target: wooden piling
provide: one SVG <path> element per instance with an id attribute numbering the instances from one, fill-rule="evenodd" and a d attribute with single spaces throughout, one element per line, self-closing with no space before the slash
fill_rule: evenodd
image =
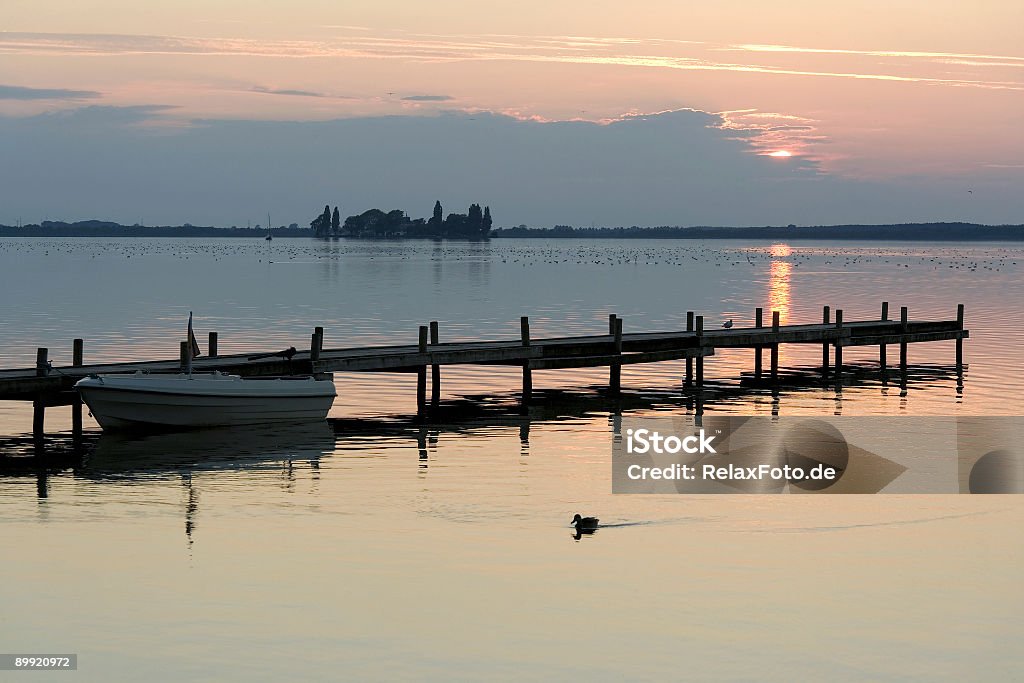
<path id="1" fill-rule="evenodd" d="M 323 345 L 323 327 L 317 326 L 314 330 L 311 339 L 310 358 L 311 362 L 319 361 L 321 356 Z"/>
<path id="2" fill-rule="evenodd" d="M 838 386 L 842 380 L 843 364 L 843 348 L 841 338 L 837 338 L 835 344 L 835 380 Z M 835 325 L 837 330 L 841 330 L 843 326 L 843 310 L 838 308 L 835 312 Z"/>
<path id="3" fill-rule="evenodd" d="M 906 391 L 907 379 L 907 345 L 906 336 L 908 329 L 908 307 L 901 307 L 901 325 L 900 358 L 901 390 Z"/>
<path id="4" fill-rule="evenodd" d="M 694 369 L 694 359 L 688 357 L 686 360 L 686 369 L 684 382 L 684 386 L 689 387 L 693 385 Z M 694 311 L 688 311 L 686 315 L 686 331 L 690 332 L 694 331 Z"/>
<path id="5" fill-rule="evenodd" d="M 771 379 L 774 384 L 778 379 L 779 353 L 779 343 L 773 343 L 770 347 L 770 369 Z M 772 331 L 778 333 L 780 325 L 780 312 L 776 310 L 772 312 Z"/>
<path id="6" fill-rule="evenodd" d="M 216 358 L 218 355 L 218 332 L 209 332 L 208 337 L 208 358 Z"/>
<path id="7" fill-rule="evenodd" d="M 436 364 L 431 364 L 431 403 L 433 407 L 438 407 L 440 400 L 440 389 L 441 385 L 440 370 L 440 365 Z M 429 342 L 431 346 L 435 346 L 439 344 L 439 325 L 438 321 L 431 321 L 429 325 Z"/>
<path id="8" fill-rule="evenodd" d="M 45 413 L 45 402 L 42 396 L 37 396 L 33 401 L 33 429 L 34 446 L 37 455 L 42 455 Z M 37 348 L 36 369 L 36 377 L 43 377 L 47 376 L 49 372 L 48 353 L 48 349 L 43 347 Z"/>
<path id="9" fill-rule="evenodd" d="M 879 344 L 879 364 L 882 381 L 885 383 L 887 371 L 887 346 L 884 342 Z M 881 305 L 881 321 L 888 321 L 888 312 L 889 304 L 887 301 L 883 301 Z"/>
<path id="10" fill-rule="evenodd" d="M 963 353 L 963 340 L 962 336 L 958 336 L 956 340 L 956 353 L 955 362 L 958 375 L 962 375 Z M 961 332 L 964 328 L 964 304 L 960 303 L 957 307 L 957 327 Z"/>
<path id="11" fill-rule="evenodd" d="M 704 384 L 704 360 L 703 356 L 698 356 L 696 359 L 696 385 L 701 388 Z M 695 331 L 699 341 L 703 336 L 704 320 L 704 316 L 695 316 Z"/>
<path id="12" fill-rule="evenodd" d="M 179 347 L 179 358 L 180 372 L 186 374 L 190 374 L 192 370 L 192 361 L 191 344 L 187 341 L 181 341 Z"/>
<path id="13" fill-rule="evenodd" d="M 530 402 L 532 398 L 532 370 L 530 367 L 529 359 L 523 360 L 522 373 L 522 404 L 524 406 Z M 530 347 L 530 328 L 528 316 L 521 316 L 521 343 L 523 347 Z M 614 315 L 609 318 L 610 325 L 613 325 Z"/>
<path id="14" fill-rule="evenodd" d="M 48 358 L 48 348 L 39 347 L 37 348 L 36 369 L 36 377 L 43 377 L 47 376 L 49 371 Z"/>
<path id="15" fill-rule="evenodd" d="M 81 437 L 83 426 L 83 403 L 80 395 L 76 392 L 72 404 L 72 432 L 73 440 L 77 440 Z M 73 346 L 72 363 L 73 367 L 81 367 L 84 362 L 84 343 L 83 339 L 78 338 L 73 340 Z"/>
<path id="16" fill-rule="evenodd" d="M 610 366 L 609 384 L 609 388 L 612 395 L 619 395 L 621 388 L 621 364 L 612 362 Z M 614 344 L 614 353 L 621 356 L 623 345 L 622 335 L 623 325 L 622 318 L 616 317 L 614 324 L 614 330 L 613 334 Z"/>
<path id="17" fill-rule="evenodd" d="M 822 373 L 824 377 L 827 377 L 829 373 L 829 366 L 830 362 L 829 357 L 829 344 L 826 342 L 822 344 Z M 830 323 L 830 306 L 826 305 L 823 308 L 822 324 L 827 325 Z"/>
<path id="18" fill-rule="evenodd" d="M 763 351 L 763 347 L 759 345 L 755 349 L 754 357 L 755 363 L 754 376 L 756 380 L 760 381 L 762 377 Z M 763 328 L 763 310 L 760 306 L 755 309 L 755 328 Z"/>
<path id="19" fill-rule="evenodd" d="M 426 364 L 422 364 L 417 367 L 417 413 L 422 414 L 426 404 L 426 387 L 427 377 Z M 427 354 L 428 331 L 428 327 L 424 325 L 419 326 L 418 345 L 418 352 L 421 354 Z"/>

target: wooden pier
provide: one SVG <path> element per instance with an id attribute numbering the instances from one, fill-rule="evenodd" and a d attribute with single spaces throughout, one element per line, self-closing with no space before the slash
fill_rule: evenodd
<path id="1" fill-rule="evenodd" d="M 82 404 L 72 385 L 81 378 L 100 373 L 175 373 L 187 368 L 197 371 L 218 370 L 244 376 L 305 375 L 331 372 L 408 372 L 417 374 L 417 413 L 426 414 L 429 367 L 430 406 L 440 402 L 441 365 L 516 365 L 522 368 L 522 404 L 529 405 L 533 388 L 533 370 L 596 367 L 609 367 L 609 391 L 613 396 L 621 390 L 621 366 L 686 359 L 683 385 L 698 391 L 704 384 L 704 360 L 723 348 L 748 348 L 754 351 L 753 381 L 776 385 L 779 380 L 779 347 L 783 344 L 820 344 L 822 348 L 821 375 L 839 387 L 843 379 L 843 348 L 850 346 L 878 346 L 882 378 L 887 377 L 887 346 L 899 344 L 900 388 L 906 392 L 908 344 L 956 339 L 956 372 L 962 383 L 962 341 L 970 335 L 964 324 L 964 306 L 958 305 L 955 319 L 933 321 L 909 320 L 907 307 L 901 308 L 899 320 L 889 320 L 888 302 L 883 302 L 878 320 L 844 321 L 842 309 L 823 308 L 822 323 L 781 325 L 779 311 L 772 312 L 770 325 L 765 325 L 762 308 L 755 309 L 755 326 L 705 330 L 704 317 L 687 311 L 685 330 L 624 333 L 624 318 L 610 314 L 607 334 L 532 339 L 528 317 L 522 317 L 518 340 L 443 342 L 437 321 L 420 327 L 416 344 L 332 349 L 324 348 L 325 328 L 315 327 L 307 350 L 218 356 L 218 334 L 209 333 L 208 355 L 192 359 L 186 342 L 181 342 L 179 359 L 96 364 L 84 364 L 84 340 L 74 339 L 72 365 L 56 367 L 50 364 L 48 348 L 38 348 L 35 368 L 0 370 L 0 399 L 34 402 L 33 434 L 43 435 L 43 413 L 47 406 L 72 405 L 73 429 L 81 432 Z M 762 354 L 767 348 L 770 355 L 769 369 L 764 372 Z"/>

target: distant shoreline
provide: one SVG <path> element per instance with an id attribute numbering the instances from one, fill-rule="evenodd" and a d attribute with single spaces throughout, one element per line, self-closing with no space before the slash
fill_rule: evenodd
<path id="1" fill-rule="evenodd" d="M 551 228 L 500 228 L 492 230 L 490 238 L 561 239 L 681 239 L 828 240 L 918 241 L 1024 241 L 1024 224 L 1008 225 L 988 225 L 968 223 L 912 223 L 906 224 L 801 226 L 725 227 L 698 226 L 688 227 L 573 228 L 566 226 Z M 0 237 L 30 237 L 73 238 L 85 237 L 216 238 L 237 238 L 260 239 L 267 237 L 268 230 L 257 228 L 220 228 L 212 226 L 127 226 L 111 222 L 89 221 L 70 223 L 48 222 L 19 226 L 0 226 Z M 311 229 L 292 227 L 278 227 L 268 231 L 273 237 L 314 238 Z M 396 239 L 439 239 L 432 237 L 407 237 Z"/>
<path id="2" fill-rule="evenodd" d="M 911 223 L 904 224 L 801 226 L 723 227 L 700 226 L 688 227 L 572 228 L 561 226 L 549 229 L 500 228 L 491 232 L 492 238 L 564 238 L 587 239 L 726 239 L 839 240 L 908 241 L 1024 241 L 1024 224 L 1010 225 L 988 225 L 968 223 Z"/>

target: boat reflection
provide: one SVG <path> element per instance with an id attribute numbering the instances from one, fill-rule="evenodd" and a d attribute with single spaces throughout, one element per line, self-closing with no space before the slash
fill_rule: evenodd
<path id="1" fill-rule="evenodd" d="M 326 422 L 280 425 L 255 428 L 224 428 L 143 435 L 102 434 L 77 474 L 88 477 L 121 476 L 135 474 L 180 473 L 213 470 L 258 468 L 262 465 L 286 463 L 296 460 L 316 461 L 323 455 L 333 452 L 335 445 L 335 434 Z"/>

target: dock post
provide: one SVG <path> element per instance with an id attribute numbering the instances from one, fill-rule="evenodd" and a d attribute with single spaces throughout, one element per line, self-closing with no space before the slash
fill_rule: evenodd
<path id="1" fill-rule="evenodd" d="M 528 403 L 532 400 L 532 371 L 529 358 L 524 358 L 522 366 L 522 406 L 525 408 Z M 528 316 L 521 316 L 521 343 L 523 347 L 530 347 L 530 329 Z M 610 316 L 610 325 L 611 321 L 613 316 Z"/>
<path id="2" fill-rule="evenodd" d="M 39 347 L 37 348 L 36 371 L 36 377 L 43 377 L 47 376 L 49 371 L 48 356 L 48 348 Z"/>
<path id="3" fill-rule="evenodd" d="M 955 360 L 957 372 L 958 375 L 962 375 L 963 351 L 963 340 L 962 335 L 958 335 L 956 341 L 956 356 Z M 960 303 L 957 307 L 957 324 L 958 330 L 962 332 L 964 328 L 964 304 Z"/>
<path id="4" fill-rule="evenodd" d="M 609 314 L 609 318 L 608 335 L 614 335 L 615 331 L 617 315 L 615 314 Z"/>
<path id="5" fill-rule="evenodd" d="M 771 344 L 770 351 L 771 379 L 773 383 L 777 383 L 778 379 L 779 353 L 779 344 L 776 342 Z M 778 334 L 780 326 L 780 311 L 776 310 L 772 312 L 772 332 Z"/>
<path id="6" fill-rule="evenodd" d="M 827 378 L 829 371 L 829 346 L 826 340 L 826 342 L 822 344 L 822 371 L 823 377 Z M 822 324 L 827 326 L 830 322 L 830 306 L 826 305 L 823 308 Z"/>
<path id="7" fill-rule="evenodd" d="M 427 379 L 426 370 L 426 364 L 420 364 L 417 369 L 417 411 L 418 415 L 422 415 L 424 411 L 426 402 L 426 383 Z M 421 355 L 427 353 L 428 327 L 424 325 L 419 326 L 418 347 L 418 351 Z"/>
<path id="8" fill-rule="evenodd" d="M 208 337 L 208 358 L 214 358 L 218 357 L 218 332 L 209 332 Z"/>
<path id="9" fill-rule="evenodd" d="M 900 350 L 900 363 L 901 385 L 901 392 L 905 394 L 907 387 L 907 345 L 906 336 L 908 329 L 908 307 L 901 307 L 901 327 Z"/>
<path id="10" fill-rule="evenodd" d="M 612 362 L 610 369 L 609 388 L 612 395 L 619 395 L 621 387 L 621 364 L 616 362 Z M 613 334 L 614 344 L 614 354 L 621 356 L 622 350 L 622 338 L 623 322 L 622 318 L 616 317 L 614 324 L 614 330 Z"/>
<path id="11" fill-rule="evenodd" d="M 314 330 L 311 340 L 310 361 L 313 362 L 319 361 L 322 352 L 323 344 L 323 327 L 317 326 Z"/>
<path id="12" fill-rule="evenodd" d="M 887 346 L 883 341 L 879 346 L 879 363 L 881 376 L 883 383 L 886 381 L 887 367 Z M 887 301 L 883 301 L 881 305 L 881 321 L 888 321 L 888 310 L 889 304 Z"/>
<path id="13" fill-rule="evenodd" d="M 688 387 L 693 385 L 694 365 L 694 361 L 692 357 L 687 357 L 686 362 L 686 372 L 684 382 L 684 386 Z M 694 311 L 688 311 L 686 315 L 686 331 L 690 332 L 694 331 Z"/>
<path id="14" fill-rule="evenodd" d="M 188 341 L 181 341 L 179 347 L 180 372 L 184 374 L 191 374 L 192 370 L 192 359 L 191 346 Z"/>
<path id="15" fill-rule="evenodd" d="M 755 347 L 755 357 L 754 355 L 755 365 L 754 374 L 755 380 L 760 381 L 762 378 L 762 368 L 763 358 L 762 347 L 759 345 Z M 760 306 L 755 309 L 755 328 L 763 328 L 763 310 Z"/>
<path id="16" fill-rule="evenodd" d="M 837 336 L 835 343 L 835 376 L 836 386 L 840 385 L 842 381 L 843 365 L 843 349 L 841 336 Z M 835 312 L 835 326 L 838 331 L 841 331 L 843 326 L 843 310 L 838 308 Z"/>
<path id="17" fill-rule="evenodd" d="M 33 401 L 33 441 L 35 454 L 40 457 L 44 455 L 43 448 L 44 428 L 45 406 L 45 402 L 42 396 L 36 396 Z M 46 377 L 49 372 L 48 352 L 47 348 L 37 347 L 36 370 L 36 377 Z"/>
<path id="18" fill-rule="evenodd" d="M 704 383 L 704 357 L 699 355 L 696 359 L 696 385 L 699 387 L 703 387 Z M 702 348 L 700 341 L 703 336 L 704 318 L 703 316 L 695 316 L 695 331 L 698 338 L 698 348 Z"/>
<path id="19" fill-rule="evenodd" d="M 440 366 L 436 363 L 431 365 L 431 405 L 435 408 L 439 405 L 441 381 L 440 372 Z M 437 346 L 439 343 L 439 325 L 438 321 L 431 321 L 429 325 L 430 346 Z"/>
<path id="20" fill-rule="evenodd" d="M 72 403 L 72 433 L 73 441 L 77 442 L 81 438 L 83 426 L 83 403 L 81 397 L 76 391 Z M 83 339 L 77 338 L 73 340 L 73 348 L 72 363 L 73 367 L 80 367 L 83 365 L 84 355 L 83 350 L 84 344 Z"/>

